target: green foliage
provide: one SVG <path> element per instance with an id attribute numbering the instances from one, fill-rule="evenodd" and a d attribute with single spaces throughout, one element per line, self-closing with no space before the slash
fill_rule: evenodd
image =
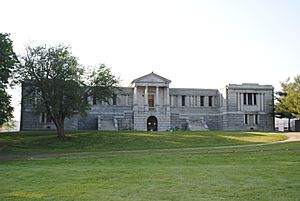
<path id="1" fill-rule="evenodd" d="M 116 87 L 117 87 L 119 83 L 119 79 L 115 77 L 112 73 L 110 68 L 106 67 L 103 63 L 100 66 L 90 73 L 87 85 L 89 87 L 90 91 L 90 95 L 94 97 L 98 100 L 100 100 L 104 101 L 108 103 L 111 98 L 113 98 L 117 89 Z"/>
<path id="2" fill-rule="evenodd" d="M 18 62 L 17 57 L 13 50 L 13 44 L 9 37 L 9 34 L 4 33 L 0 33 L 0 87 L 3 88 L 7 85 L 13 69 L 17 63 Z"/>
<path id="3" fill-rule="evenodd" d="M 275 106 L 275 111 L 278 117 L 281 118 L 290 118 L 288 119 L 295 118 L 300 118 L 300 75 L 297 75 L 294 79 L 294 81 L 290 81 L 289 79 L 281 84 L 282 88 L 282 91 L 277 93 L 278 95 L 278 101 L 276 105 Z"/>
<path id="4" fill-rule="evenodd" d="M 12 114 L 13 110 L 13 107 L 11 107 L 10 102 L 11 97 L 8 95 L 6 91 L 8 83 L 9 83 L 9 79 L 12 75 L 12 71 L 15 66 L 18 62 L 17 58 L 13 50 L 13 44 L 9 37 L 9 34 L 4 33 L 0 33 L 0 125 L 1 125 L 6 122 L 10 121 L 13 116 Z"/>
<path id="5" fill-rule="evenodd" d="M 44 111 L 51 115 L 53 121 L 57 128 L 58 136 L 64 137 L 64 119 L 84 110 L 87 106 L 86 101 L 81 101 L 81 95 L 83 94 L 83 90 L 80 78 L 83 72 L 82 68 L 78 65 L 77 60 L 70 52 L 68 47 L 58 45 L 60 46 L 54 47 L 38 46 L 34 48 L 28 47 L 26 55 L 22 57 L 22 63 L 17 70 L 19 75 L 19 82 L 23 84 L 24 91 L 28 93 L 23 95 L 27 96 L 31 95 L 36 101 L 33 102 L 34 107 Z"/>
<path id="6" fill-rule="evenodd" d="M 57 129 L 58 137 L 64 138 L 64 122 L 65 118 L 69 118 L 76 114 L 85 115 L 90 106 L 88 100 L 89 97 L 94 96 L 100 100 L 105 100 L 110 97 L 111 97 L 118 82 L 112 74 L 109 68 L 107 68 L 103 65 L 100 66 L 98 70 L 93 72 L 90 76 L 86 76 L 85 73 L 84 68 L 78 64 L 77 58 L 72 55 L 69 47 L 61 45 L 54 47 L 49 47 L 45 46 L 29 47 L 27 49 L 27 54 L 22 57 L 22 63 L 17 70 L 19 78 L 19 83 L 22 83 L 24 92 L 23 96 L 31 96 L 33 107 L 39 111 L 44 111 L 50 115 Z"/>
<path id="7" fill-rule="evenodd" d="M 1 88 L 0 91 L 0 126 L 1 126 L 6 122 L 10 121 L 12 119 L 13 115 L 12 116 L 13 108 L 10 104 L 11 99 L 11 95 L 10 97 L 5 90 Z"/>

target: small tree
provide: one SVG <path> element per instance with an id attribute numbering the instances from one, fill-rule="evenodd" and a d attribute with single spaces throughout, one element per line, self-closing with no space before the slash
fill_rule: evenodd
<path id="1" fill-rule="evenodd" d="M 6 90 L 9 82 L 9 78 L 11 77 L 13 69 L 18 62 L 16 55 L 13 50 L 13 44 L 9 37 L 9 34 L 4 33 L 0 33 L 0 126 L 4 123 L 10 121 L 13 116 L 12 114 L 13 110 L 13 108 L 10 104 L 11 98 L 12 97 L 7 94 Z"/>
<path id="2" fill-rule="evenodd" d="M 51 118 L 56 127 L 58 136 L 60 138 L 64 138 L 64 124 L 65 118 L 69 118 L 76 114 L 85 115 L 90 106 L 87 98 L 92 96 L 98 99 L 106 101 L 113 96 L 118 84 L 118 80 L 105 65 L 101 65 L 98 69 L 93 71 L 88 75 L 78 63 L 77 58 L 72 55 L 69 47 L 61 45 L 54 47 L 48 47 L 45 45 L 34 47 L 35 48 L 28 47 L 26 55 L 22 57 L 22 63 L 18 69 L 19 75 L 19 82 L 22 83 L 26 94 L 30 94 L 35 101 L 33 103 L 34 108 L 39 111 L 43 111 L 50 115 Z"/>
<path id="3" fill-rule="evenodd" d="M 277 101 L 278 101 L 275 106 L 275 113 L 276 117 L 281 118 L 288 118 L 289 122 L 289 128 L 288 128 L 290 131 L 290 119 L 296 118 L 300 118 L 300 74 L 293 79 L 295 80 L 291 82 L 290 79 L 286 80 L 285 82 L 281 83 L 282 90 L 283 91 L 275 93 L 277 94 Z"/>
<path id="4" fill-rule="evenodd" d="M 277 103 L 275 105 L 275 117 L 282 119 L 283 118 L 287 118 L 288 120 L 288 131 L 292 130 L 291 129 L 291 127 L 290 120 L 294 118 L 295 118 L 291 112 L 289 110 L 286 104 L 283 103 L 282 99 L 287 96 L 287 94 L 283 92 L 276 92 L 276 97 Z"/>
<path id="5" fill-rule="evenodd" d="M 6 122 L 10 121 L 13 117 L 12 112 L 13 112 L 13 108 L 10 103 L 11 101 L 11 96 L 6 93 L 5 88 L 1 88 L 0 91 L 0 127 Z"/>

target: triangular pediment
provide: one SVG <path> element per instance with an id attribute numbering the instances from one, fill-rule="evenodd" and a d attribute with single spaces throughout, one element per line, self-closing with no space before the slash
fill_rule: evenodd
<path id="1" fill-rule="evenodd" d="M 163 77 L 152 72 L 152 73 L 146 75 L 138 78 L 132 81 L 132 84 L 164 84 L 168 85 L 171 81 Z"/>

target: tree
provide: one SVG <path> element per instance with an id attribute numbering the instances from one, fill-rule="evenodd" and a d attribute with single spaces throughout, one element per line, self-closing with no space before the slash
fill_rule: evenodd
<path id="1" fill-rule="evenodd" d="M 59 138 L 64 138 L 64 124 L 65 118 L 69 118 L 76 114 L 86 115 L 86 112 L 90 107 L 88 100 L 89 97 L 95 97 L 96 99 L 106 101 L 110 98 L 112 98 L 118 85 L 119 80 L 112 74 L 111 70 L 104 65 L 102 65 L 90 73 L 86 72 L 83 67 L 78 64 L 77 58 L 72 55 L 69 47 L 61 45 L 49 48 L 45 45 L 31 48 L 32 47 L 27 47 L 27 54 L 22 57 L 22 63 L 18 69 L 19 75 L 19 82 L 23 84 L 23 90 L 33 98 L 33 105 L 36 110 L 41 112 L 45 112 L 50 115 L 51 119 L 55 125 L 57 130 L 57 134 Z"/>
<path id="2" fill-rule="evenodd" d="M 10 121 L 13 117 L 12 112 L 13 112 L 13 108 L 10 104 L 11 100 L 11 96 L 9 96 L 5 90 L 5 88 L 1 88 L 0 91 L 0 127 L 6 122 Z"/>
<path id="3" fill-rule="evenodd" d="M 300 75 L 297 75 L 294 79 L 294 81 L 290 81 L 290 79 L 288 79 L 284 82 L 281 83 L 282 90 L 281 92 L 277 92 L 277 101 L 278 101 L 275 106 L 275 113 L 276 117 L 281 118 L 288 118 L 289 120 L 289 131 L 290 129 L 290 119 L 295 118 L 300 118 Z"/>
<path id="4" fill-rule="evenodd" d="M 283 118 L 287 118 L 288 120 L 288 131 L 292 130 L 291 129 L 291 127 L 290 120 L 294 118 L 295 118 L 291 112 L 290 112 L 288 108 L 284 103 L 282 99 L 287 96 L 287 93 L 279 91 L 280 92 L 276 92 L 276 97 L 277 103 L 275 105 L 275 115 L 276 117 L 281 119 Z"/>
<path id="5" fill-rule="evenodd" d="M 5 33 L 0 33 L 0 126 L 4 123 L 11 120 L 12 116 L 13 108 L 10 104 L 11 98 L 12 97 L 8 95 L 6 91 L 7 88 L 9 83 L 9 79 L 12 75 L 12 71 L 15 66 L 18 62 L 18 61 L 17 57 L 13 50 L 13 44 L 9 37 L 9 34 Z"/>

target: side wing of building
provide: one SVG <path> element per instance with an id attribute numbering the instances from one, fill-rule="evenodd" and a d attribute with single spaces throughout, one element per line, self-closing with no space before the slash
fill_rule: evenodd
<path id="1" fill-rule="evenodd" d="M 236 85 L 238 84 L 229 84 L 226 88 L 226 99 L 225 112 L 223 116 L 223 123 L 224 129 L 229 130 L 251 130 L 270 131 L 274 131 L 274 117 L 273 112 L 274 104 L 273 87 L 270 85 L 248 84 Z"/>
<path id="2" fill-rule="evenodd" d="M 126 87 L 121 87 L 116 96 L 107 103 L 101 102 L 91 98 L 89 100 L 91 108 L 87 113 L 87 117 L 82 117 L 79 115 L 75 115 L 71 118 L 66 118 L 65 123 L 65 130 L 133 130 L 133 89 Z M 33 104 L 35 100 L 26 93 L 26 90 L 23 86 L 22 91 L 21 116 L 21 121 L 20 130 L 56 130 L 55 126 L 50 117 L 47 113 L 38 112 L 34 109 Z"/>

